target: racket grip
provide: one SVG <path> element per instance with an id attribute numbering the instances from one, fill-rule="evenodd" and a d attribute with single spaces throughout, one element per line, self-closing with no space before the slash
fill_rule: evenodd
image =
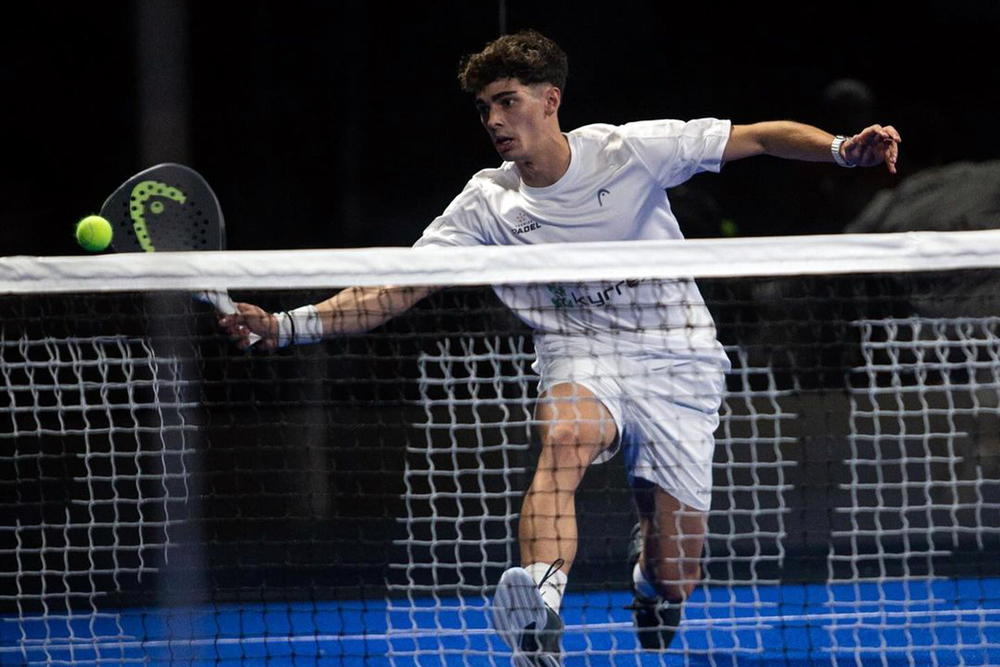
<path id="1" fill-rule="evenodd" d="M 213 306 L 219 312 L 226 315 L 235 314 L 239 311 L 226 290 L 212 290 L 194 293 L 194 298 L 202 302 Z M 261 340 L 260 336 L 251 332 L 248 337 L 249 343 L 249 347 L 251 347 Z"/>

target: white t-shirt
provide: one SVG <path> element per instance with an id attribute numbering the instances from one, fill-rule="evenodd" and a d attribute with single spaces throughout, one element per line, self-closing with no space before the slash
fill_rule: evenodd
<path id="1" fill-rule="evenodd" d="M 505 245 L 566 242 L 678 239 L 683 237 L 664 190 L 679 185 L 701 171 L 719 172 L 730 131 L 730 121 L 702 119 L 686 122 L 674 120 L 642 121 L 619 126 L 599 124 L 582 127 L 567 133 L 572 158 L 565 174 L 553 185 L 536 189 L 522 182 L 515 164 L 507 161 L 498 168 L 479 171 L 441 215 L 430 224 L 415 245 Z M 719 354 L 713 322 L 693 281 L 651 281 L 638 276 L 634 280 L 603 283 L 496 286 L 499 297 L 541 336 L 578 335 L 612 335 L 617 345 L 635 346 L 636 352 L 648 352 L 651 345 L 673 349 L 697 348 L 697 353 Z"/>

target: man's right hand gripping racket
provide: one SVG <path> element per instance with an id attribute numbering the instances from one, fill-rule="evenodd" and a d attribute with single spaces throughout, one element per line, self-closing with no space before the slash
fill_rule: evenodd
<path id="1" fill-rule="evenodd" d="M 217 197 L 203 177 L 194 170 L 180 164 L 164 163 L 149 168 L 129 178 L 105 201 L 100 213 L 112 226 L 114 249 L 119 252 L 143 252 L 225 250 L 225 231 L 223 215 Z M 225 290 L 197 292 L 194 297 L 211 305 L 224 314 L 235 314 L 238 310 Z M 260 338 L 250 333 L 250 346 Z"/>

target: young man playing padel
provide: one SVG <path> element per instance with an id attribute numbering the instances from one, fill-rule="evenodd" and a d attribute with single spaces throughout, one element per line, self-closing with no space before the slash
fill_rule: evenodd
<path id="1" fill-rule="evenodd" d="M 495 627 L 521 665 L 556 665 L 560 663 L 562 623 L 558 611 L 578 546 L 574 496 L 587 468 L 623 450 L 639 516 L 630 548 L 630 572 L 634 593 L 633 616 L 640 644 L 648 650 L 666 649 L 681 619 L 681 607 L 698 580 L 711 493 L 711 462 L 728 360 L 717 341 L 713 321 L 693 281 L 626 281 L 615 283 L 497 287 L 498 296 L 534 329 L 539 395 L 536 411 L 541 447 L 539 462 L 519 516 L 520 567 L 508 569 L 499 581 L 491 612 Z M 895 174 L 900 137 L 892 127 L 871 126 L 852 138 L 836 137 L 814 127 L 783 121 L 740 126 L 716 119 L 642 121 L 618 126 L 594 124 L 563 133 L 558 118 L 567 76 L 567 57 L 555 43 L 533 30 L 499 38 L 462 62 L 459 83 L 474 96 L 481 122 L 505 163 L 477 173 L 445 211 L 426 230 L 415 246 L 523 244 L 567 242 L 675 239 L 683 238 L 664 191 L 703 171 L 718 172 L 725 162 L 758 155 L 836 163 L 843 167 L 885 165 Z M 425 297 L 433 288 L 353 288 L 319 304 L 272 315 L 248 304 L 239 304 L 240 315 L 223 318 L 223 325 L 244 341 L 249 329 L 264 337 L 266 347 L 370 330 Z"/>

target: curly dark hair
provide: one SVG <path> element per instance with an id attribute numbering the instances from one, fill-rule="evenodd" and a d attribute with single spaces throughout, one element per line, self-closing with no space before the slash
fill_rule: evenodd
<path id="1" fill-rule="evenodd" d="M 459 81 L 463 91 L 475 94 L 496 80 L 507 78 L 517 78 L 522 84 L 549 83 L 564 91 L 568 72 L 568 62 L 566 54 L 555 42 L 536 31 L 528 29 L 509 35 L 504 35 L 489 43 L 481 52 L 463 57 L 459 65 Z"/>

